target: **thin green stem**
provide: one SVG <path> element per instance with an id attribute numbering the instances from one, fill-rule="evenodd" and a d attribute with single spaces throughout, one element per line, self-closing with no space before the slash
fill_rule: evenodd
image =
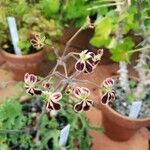
<path id="1" fill-rule="evenodd" d="M 27 132 L 25 130 L 21 130 L 13 129 L 0 129 L 0 133 L 5 133 L 6 134 L 10 133 L 10 134 L 14 133 L 18 133 Z"/>
<path id="2" fill-rule="evenodd" d="M 94 6 L 86 9 L 88 10 L 86 11 L 89 11 L 101 8 L 102 7 L 109 7 L 113 6 L 122 5 L 125 3 L 123 2 L 117 2 L 119 3 L 115 3 L 103 4 L 98 6 Z"/>
<path id="3" fill-rule="evenodd" d="M 71 43 L 79 34 L 84 28 L 85 30 L 85 25 L 84 25 L 80 27 L 78 31 L 74 34 L 66 44 L 66 47 L 65 48 L 62 56 L 66 56 L 65 55 L 68 49 L 71 44 Z"/>
<path id="4" fill-rule="evenodd" d="M 127 53 L 132 53 L 142 51 L 146 49 L 150 48 L 150 46 L 148 46 L 141 48 L 132 50 Z"/>

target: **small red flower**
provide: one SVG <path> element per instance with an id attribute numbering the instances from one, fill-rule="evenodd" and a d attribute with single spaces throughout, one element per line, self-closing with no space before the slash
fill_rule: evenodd
<path id="1" fill-rule="evenodd" d="M 115 99 L 115 91 L 113 90 L 114 80 L 110 78 L 107 78 L 107 79 L 103 81 L 103 86 L 102 91 L 103 95 L 101 100 L 102 104 L 106 104 L 110 101 L 116 100 Z"/>
<path id="2" fill-rule="evenodd" d="M 40 89 L 36 88 L 37 76 L 36 76 L 33 74 L 26 73 L 24 77 L 25 87 L 26 88 L 26 92 L 32 95 L 35 95 L 33 94 L 37 95 L 41 95 L 42 91 Z"/>
<path id="3" fill-rule="evenodd" d="M 61 109 L 61 104 L 58 102 L 61 98 L 62 100 L 62 94 L 59 92 L 51 93 L 53 92 L 48 92 L 47 94 L 48 98 L 46 106 L 47 113 L 48 112 L 52 110 L 56 110 L 57 111 Z"/>
<path id="4" fill-rule="evenodd" d="M 93 105 L 93 101 L 88 99 L 89 95 L 90 97 L 90 92 L 88 88 L 84 87 L 76 87 L 73 92 L 76 97 L 80 100 L 82 100 L 76 104 L 75 103 L 74 110 L 77 112 L 88 111 L 91 107 Z"/>

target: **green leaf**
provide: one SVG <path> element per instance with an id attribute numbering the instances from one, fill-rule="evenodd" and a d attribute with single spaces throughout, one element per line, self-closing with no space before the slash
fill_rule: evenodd
<path id="1" fill-rule="evenodd" d="M 110 37 L 109 37 L 112 30 L 112 22 L 111 18 L 106 17 L 101 19 L 100 18 L 100 22 L 99 20 L 98 22 L 95 29 L 95 33 L 93 37 L 90 41 L 91 44 L 97 47 L 106 46 L 108 45 L 110 41 Z"/>
<path id="2" fill-rule="evenodd" d="M 105 39 L 102 37 L 96 36 L 94 37 L 90 40 L 90 42 L 91 44 L 96 47 L 104 47 L 102 46 L 107 47 L 107 44 L 108 46 L 110 42 L 110 38 Z"/>
<path id="3" fill-rule="evenodd" d="M 95 31 L 95 36 L 100 36 L 98 35 L 103 36 L 104 39 L 108 38 L 108 37 L 110 34 L 112 30 L 112 22 L 111 18 L 106 17 L 101 19 L 99 19 L 101 20 L 97 23 Z"/>
<path id="4" fill-rule="evenodd" d="M 120 61 L 124 61 L 129 62 L 132 55 L 133 54 L 128 52 L 131 51 L 134 45 L 134 44 L 131 38 L 128 37 L 124 39 L 119 43 L 117 44 L 115 48 L 110 49 L 110 51 L 112 55 L 112 57 L 111 57 L 114 61 L 118 62 Z"/>
<path id="5" fill-rule="evenodd" d="M 56 60 L 56 54 L 55 56 L 54 52 L 49 52 L 47 56 L 47 57 L 49 61 L 52 61 Z"/>
<path id="6" fill-rule="evenodd" d="M 59 10 L 60 4 L 60 0 L 42 0 L 40 4 L 42 7 L 43 14 L 47 17 L 51 17 L 54 13 L 55 15 Z"/>

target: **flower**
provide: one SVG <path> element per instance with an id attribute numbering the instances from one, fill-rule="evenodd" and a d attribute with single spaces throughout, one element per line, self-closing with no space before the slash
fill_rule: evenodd
<path id="1" fill-rule="evenodd" d="M 47 92 L 45 93 L 48 97 L 48 98 L 47 102 L 46 107 L 47 112 L 50 112 L 52 110 L 56 110 L 57 111 L 61 109 L 61 105 L 58 101 L 63 98 L 62 97 L 62 96 L 61 92 L 53 92 L 55 93 L 51 92 Z"/>
<path id="2" fill-rule="evenodd" d="M 102 93 L 104 93 L 101 100 L 102 104 L 106 104 L 110 101 L 116 100 L 115 99 L 115 91 L 113 90 L 114 80 L 110 78 L 108 78 L 102 82 L 104 83 L 103 84 Z"/>
<path id="3" fill-rule="evenodd" d="M 76 98 L 80 99 L 81 101 L 76 104 L 75 103 L 74 110 L 77 112 L 88 111 L 91 107 L 93 105 L 93 101 L 88 99 L 89 95 L 90 97 L 90 92 L 88 88 L 84 87 L 76 87 L 73 92 Z"/>
<path id="4" fill-rule="evenodd" d="M 45 37 L 45 36 L 42 37 L 38 34 L 34 34 L 30 42 L 31 42 L 32 46 L 37 49 L 40 49 L 44 47 L 45 43 L 44 43 L 46 38 Z"/>
<path id="5" fill-rule="evenodd" d="M 86 50 L 82 51 L 79 55 L 80 58 L 79 59 L 76 63 L 75 65 L 75 69 L 80 72 L 91 73 L 93 70 L 93 66 L 91 62 L 92 60 L 93 55 L 94 57 L 94 53 L 92 52 L 88 52 L 88 50 Z"/>
<path id="6" fill-rule="evenodd" d="M 76 63 L 75 65 L 75 69 L 80 72 L 89 73 L 91 73 L 96 67 L 100 61 L 103 54 L 103 49 L 99 49 L 97 52 L 97 54 L 96 54 L 92 52 L 88 52 L 88 50 L 86 50 L 82 51 L 79 55 L 80 58 L 79 59 Z"/>
<path id="7" fill-rule="evenodd" d="M 42 85 L 43 87 L 43 88 L 47 90 L 51 88 L 52 84 L 50 82 L 46 81 L 45 82 L 44 81 Z"/>
<path id="8" fill-rule="evenodd" d="M 25 84 L 26 92 L 32 95 L 35 95 L 33 94 L 37 95 L 41 95 L 42 91 L 40 89 L 36 88 L 37 78 L 38 77 L 33 74 L 26 73 L 24 76 L 24 80 Z"/>
<path id="9" fill-rule="evenodd" d="M 94 54 L 92 61 L 93 59 L 93 66 L 96 67 L 100 61 L 103 54 L 103 49 L 98 49 L 97 52 L 97 54 Z"/>

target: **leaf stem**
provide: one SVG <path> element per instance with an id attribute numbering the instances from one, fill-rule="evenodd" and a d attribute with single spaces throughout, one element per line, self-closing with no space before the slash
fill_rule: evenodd
<path id="1" fill-rule="evenodd" d="M 132 53 L 144 50 L 150 48 L 150 46 L 148 46 L 141 48 L 132 50 L 127 53 Z"/>

